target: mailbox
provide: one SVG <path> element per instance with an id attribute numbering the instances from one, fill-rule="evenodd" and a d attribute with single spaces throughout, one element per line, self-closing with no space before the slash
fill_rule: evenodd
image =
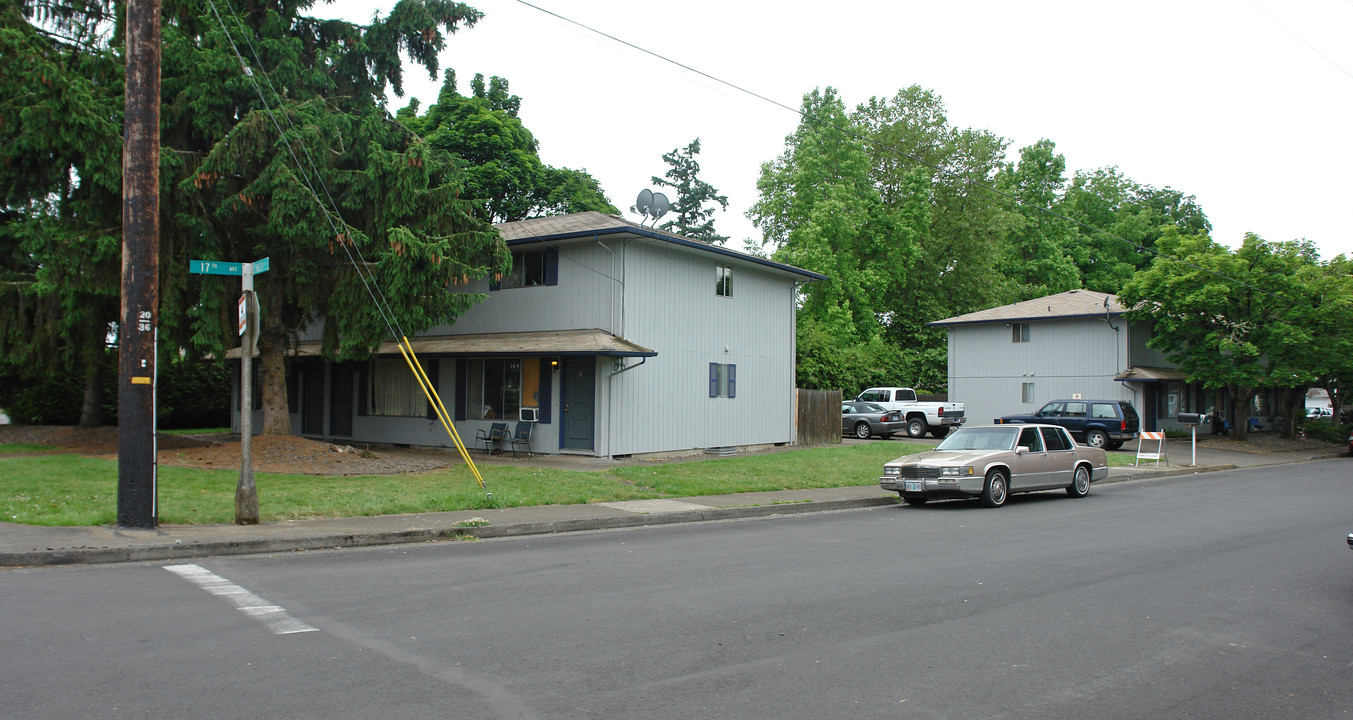
<path id="1" fill-rule="evenodd" d="M 1206 420 L 1206 415 L 1197 413 L 1179 413 L 1176 420 L 1181 424 L 1194 426 L 1203 424 Z"/>

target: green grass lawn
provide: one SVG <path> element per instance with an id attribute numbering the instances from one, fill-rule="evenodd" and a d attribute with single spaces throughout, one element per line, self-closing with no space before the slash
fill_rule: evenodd
<path id="1" fill-rule="evenodd" d="M 28 443 L 0 443 L 0 454 L 23 453 L 46 452 L 54 453 L 61 452 L 61 450 L 47 445 Z"/>
<path id="2" fill-rule="evenodd" d="M 685 462 L 643 463 L 601 471 L 576 471 L 499 465 L 480 468 L 493 498 L 489 499 L 465 466 L 421 474 L 343 477 L 255 473 L 262 521 L 309 518 L 378 515 L 726 494 L 772 490 L 871 485 L 876 482 L 883 463 L 900 455 L 925 450 L 929 446 L 898 442 L 877 442 Z M 116 523 L 117 461 L 56 452 L 46 455 L 4 457 L 0 481 L 0 521 L 51 526 L 110 525 Z M 168 524 L 231 523 L 234 518 L 234 496 L 239 474 L 237 470 L 205 470 L 160 466 L 158 476 L 157 500 L 160 522 Z"/>

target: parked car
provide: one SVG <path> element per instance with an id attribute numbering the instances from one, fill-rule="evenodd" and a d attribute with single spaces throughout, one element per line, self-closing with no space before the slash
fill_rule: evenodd
<path id="1" fill-rule="evenodd" d="M 1306 419 L 1319 419 L 1332 417 L 1332 409 L 1321 407 L 1306 407 Z"/>
<path id="2" fill-rule="evenodd" d="M 900 411 L 906 423 L 906 429 L 909 437 L 921 438 L 928 432 L 937 438 L 942 438 L 954 427 L 960 426 L 966 421 L 964 404 L 955 402 L 935 402 L 919 401 L 913 388 L 897 387 L 875 387 L 864 390 L 855 398 L 855 402 L 873 402 L 889 410 Z"/>
<path id="3" fill-rule="evenodd" d="M 1077 441 L 1096 448 L 1117 449 L 1125 442 L 1137 438 L 1140 417 L 1130 402 L 1119 400 L 1073 400 L 1055 400 L 1046 404 L 1036 413 L 1029 415 L 1009 415 L 996 419 L 995 423 L 1046 423 L 1065 427 Z"/>
<path id="4" fill-rule="evenodd" d="M 864 439 L 876 436 L 886 439 L 905 429 L 905 422 L 899 411 L 892 411 L 873 403 L 848 401 L 842 403 L 842 434 Z"/>
<path id="5" fill-rule="evenodd" d="M 1353 456 L 1353 431 L 1351 431 L 1348 440 L 1348 446 L 1349 454 Z"/>
<path id="6" fill-rule="evenodd" d="M 1105 450 L 1076 444 L 1066 429 L 1057 425 L 1025 424 L 964 427 L 950 434 L 934 450 L 901 457 L 886 464 L 879 484 L 884 490 L 897 492 L 907 504 L 919 505 L 933 499 L 979 498 L 986 507 L 1000 507 L 1010 494 L 1064 488 L 1071 497 L 1084 497 L 1089 493 L 1091 483 L 1107 477 L 1108 470 Z"/>

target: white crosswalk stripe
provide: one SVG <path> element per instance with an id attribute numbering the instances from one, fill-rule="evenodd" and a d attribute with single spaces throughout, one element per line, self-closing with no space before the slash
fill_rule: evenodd
<path id="1" fill-rule="evenodd" d="M 261 621 L 275 634 L 288 634 L 317 631 L 317 629 L 291 617 L 284 609 L 218 575 L 207 570 L 196 564 L 165 565 L 163 568 L 197 585 L 209 593 L 227 598 L 242 612 Z"/>

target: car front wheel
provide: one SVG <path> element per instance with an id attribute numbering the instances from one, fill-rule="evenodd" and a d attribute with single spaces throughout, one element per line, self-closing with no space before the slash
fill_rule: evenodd
<path id="1" fill-rule="evenodd" d="M 1078 498 L 1084 497 L 1088 495 L 1090 490 L 1090 474 L 1088 469 L 1083 465 L 1079 465 L 1075 470 L 1072 484 L 1066 488 L 1068 495 Z"/>
<path id="2" fill-rule="evenodd" d="M 1105 448 L 1107 441 L 1107 435 L 1103 430 L 1097 429 L 1093 429 L 1086 432 L 1086 445 L 1096 448 Z"/>
<path id="3" fill-rule="evenodd" d="M 907 423 L 907 432 L 910 438 L 923 438 L 928 429 L 928 425 L 923 418 L 910 418 Z"/>
<path id="4" fill-rule="evenodd" d="M 868 439 L 871 435 L 870 425 L 866 422 L 859 422 L 854 427 L 854 433 L 857 438 L 862 439 Z"/>
<path id="5" fill-rule="evenodd" d="M 1002 506 L 1006 501 L 1008 494 L 1008 476 L 1001 469 L 994 469 L 987 474 L 983 490 L 980 497 L 982 504 L 987 507 L 994 508 Z"/>

